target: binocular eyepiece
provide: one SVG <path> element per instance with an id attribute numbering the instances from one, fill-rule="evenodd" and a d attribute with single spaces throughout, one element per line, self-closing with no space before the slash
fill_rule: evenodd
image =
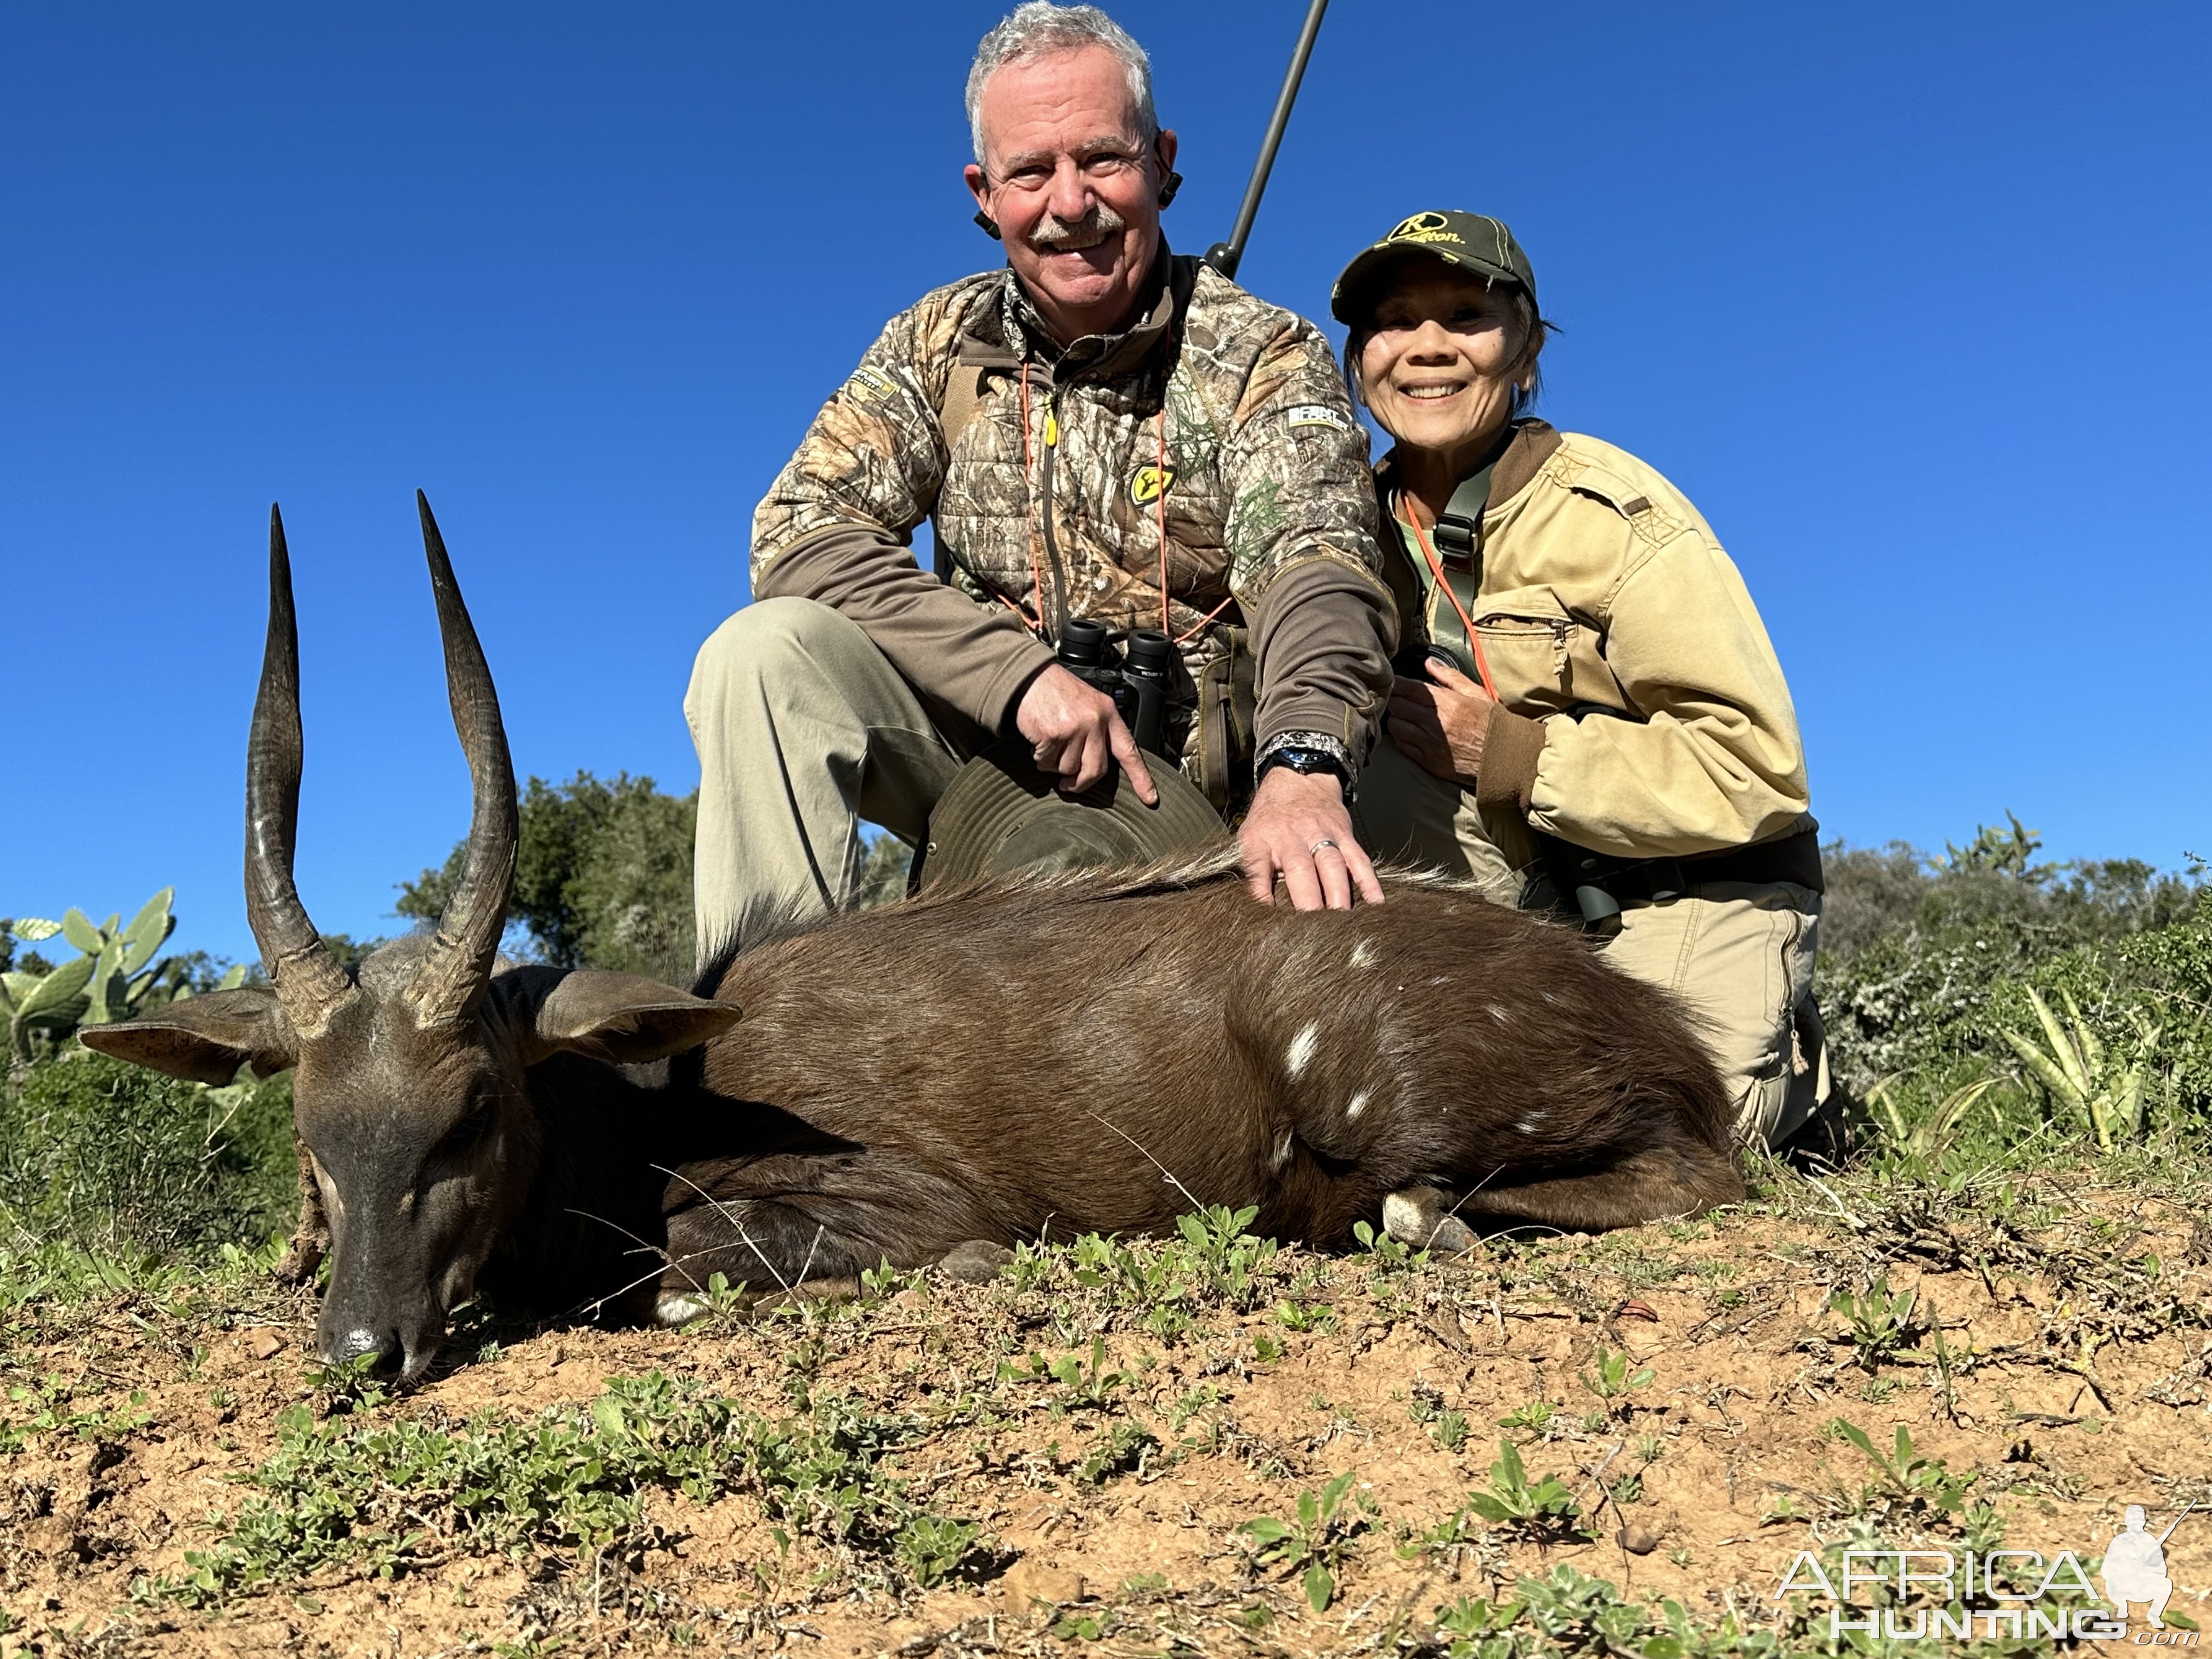
<path id="1" fill-rule="evenodd" d="M 1139 749 L 1164 758 L 1164 719 L 1176 647 L 1164 634 L 1148 630 L 1132 631 L 1124 647 L 1117 647 L 1108 629 L 1095 619 L 1076 617 L 1064 625 L 1057 647 L 1057 661 L 1079 678 L 1110 696 Z"/>

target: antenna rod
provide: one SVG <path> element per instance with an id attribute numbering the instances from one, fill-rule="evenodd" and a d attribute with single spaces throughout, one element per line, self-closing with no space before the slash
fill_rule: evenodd
<path id="1" fill-rule="evenodd" d="M 1228 278 L 1235 279 L 1265 189 L 1326 9 L 1328 0 L 1312 1 L 1229 240 L 1214 245 L 1204 257 L 1204 263 Z"/>

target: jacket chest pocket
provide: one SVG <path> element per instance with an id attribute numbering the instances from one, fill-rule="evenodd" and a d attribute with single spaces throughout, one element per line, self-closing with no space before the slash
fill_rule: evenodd
<path id="1" fill-rule="evenodd" d="M 1510 707 L 1534 708 L 1547 712 L 1564 710 L 1578 702 L 1617 700 L 1618 694 L 1597 655 L 1595 633 L 1568 614 L 1548 587 L 1527 587 L 1479 596 L 1472 612 L 1486 660 L 1501 701 Z M 1593 665 L 1603 687 L 1591 683 Z"/>

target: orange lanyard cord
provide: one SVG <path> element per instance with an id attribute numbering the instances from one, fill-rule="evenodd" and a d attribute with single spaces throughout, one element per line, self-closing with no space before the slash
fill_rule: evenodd
<path id="1" fill-rule="evenodd" d="M 1158 547 L 1159 588 L 1163 635 L 1173 637 L 1170 608 L 1168 543 L 1165 522 L 1165 500 L 1168 486 L 1166 434 L 1167 410 L 1164 392 L 1158 431 L 1158 444 L 1155 472 L 1156 495 L 1155 500 Z"/>
<path id="2" fill-rule="evenodd" d="M 1039 533 L 1036 514 L 1037 508 L 1030 508 L 1029 526 L 1029 555 L 1033 582 L 1033 599 L 1036 619 L 1033 629 L 1042 636 L 1048 633 L 1039 556 Z M 1034 471 L 1033 453 L 1030 434 L 1030 364 L 1024 357 L 1020 372 L 1020 394 L 1025 499 L 1030 497 Z M 1019 616 L 1019 606 L 1000 596 L 1001 599 Z M 1049 512 L 1049 503 L 1045 503 L 1041 510 Z"/>
<path id="3" fill-rule="evenodd" d="M 1444 592 L 1465 629 L 1479 678 L 1486 693 L 1495 701 L 1498 696 L 1488 668 L 1479 630 L 1448 580 L 1439 558 L 1419 522 L 1418 516 L 1405 501 L 1402 494 L 1394 506 L 1394 516 L 1412 530 L 1431 568 L 1437 587 Z"/>

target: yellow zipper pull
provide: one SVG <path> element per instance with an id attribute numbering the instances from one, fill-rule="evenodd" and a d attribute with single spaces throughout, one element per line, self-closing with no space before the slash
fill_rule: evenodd
<path id="1" fill-rule="evenodd" d="M 1056 447 L 1058 430 L 1055 413 L 1048 404 L 1044 430 L 1043 441 L 1046 447 Z"/>

